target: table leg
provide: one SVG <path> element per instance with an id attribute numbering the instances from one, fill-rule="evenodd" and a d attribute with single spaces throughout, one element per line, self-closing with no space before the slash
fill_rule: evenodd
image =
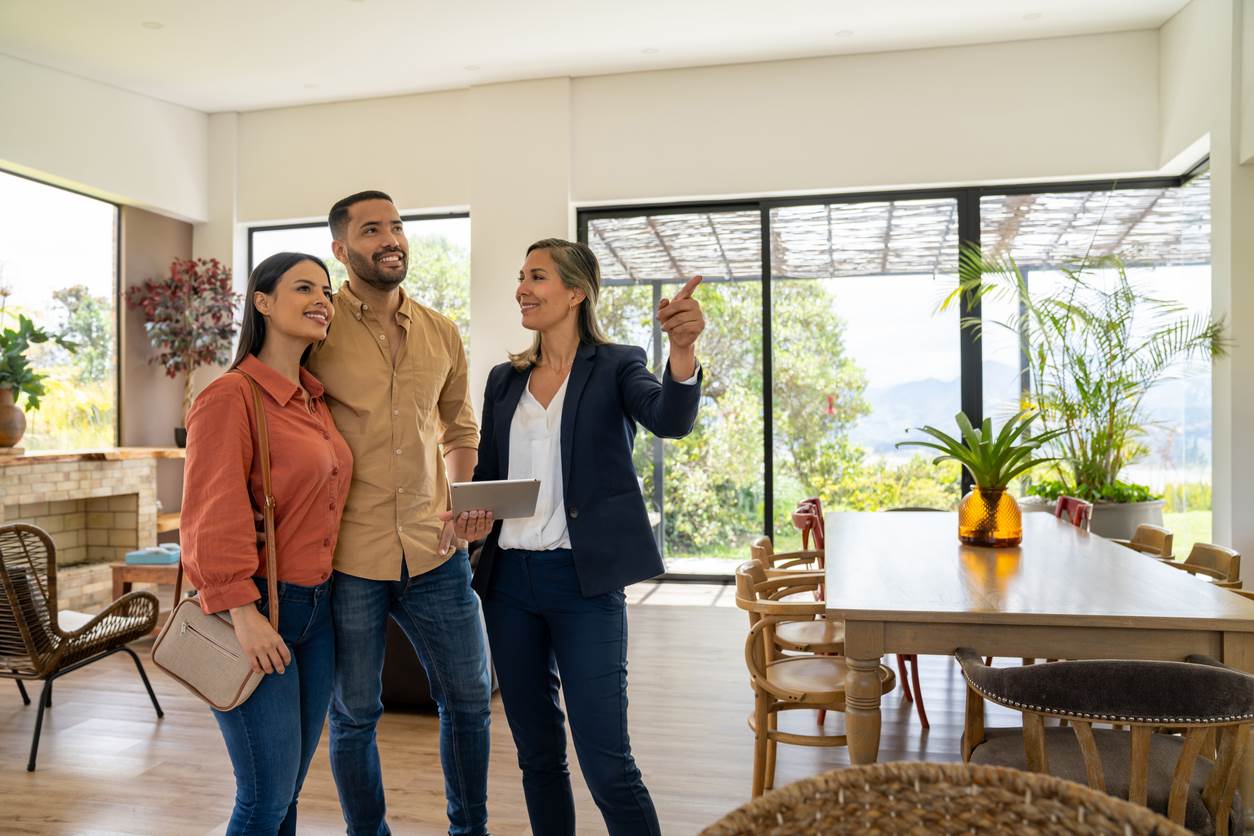
<path id="1" fill-rule="evenodd" d="M 881 723 L 880 700 L 881 696 L 880 661 L 879 657 L 872 659 L 861 659 L 847 658 L 846 705 L 846 730 L 851 762 L 856 765 L 873 763 L 877 760 Z"/>
<path id="2" fill-rule="evenodd" d="M 116 601 L 119 598 L 124 594 L 124 585 L 121 573 L 116 567 L 112 574 L 112 600 Z"/>

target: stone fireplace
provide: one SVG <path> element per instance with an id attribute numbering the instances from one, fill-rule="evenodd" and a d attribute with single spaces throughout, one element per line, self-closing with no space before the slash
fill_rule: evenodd
<path id="1" fill-rule="evenodd" d="M 32 453 L 22 456 L 0 457 L 0 523 L 29 522 L 48 531 L 56 546 L 59 608 L 95 612 L 110 601 L 112 587 L 110 563 L 121 561 L 127 552 L 157 543 L 156 467 L 158 458 L 182 458 L 182 450 L 122 448 L 78 453 Z"/>

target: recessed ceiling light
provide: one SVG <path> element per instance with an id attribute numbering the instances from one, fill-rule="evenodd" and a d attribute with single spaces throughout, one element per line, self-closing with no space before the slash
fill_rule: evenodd
<path id="1" fill-rule="evenodd" d="M 474 64 L 464 65 L 464 70 L 473 72 L 480 70 L 480 65 Z"/>
<path id="2" fill-rule="evenodd" d="M 641 53 L 649 55 L 657 54 L 661 51 L 657 48 L 650 47 L 648 48 L 642 48 Z"/>
<path id="3" fill-rule="evenodd" d="M 850 37 L 854 35 L 853 30 L 848 29 L 844 29 L 838 31 L 834 33 L 835 37 L 842 38 Z"/>
<path id="4" fill-rule="evenodd" d="M 145 21 L 140 24 L 143 28 L 151 30 L 159 30 L 164 28 L 164 24 L 156 21 Z"/>
<path id="5" fill-rule="evenodd" d="M 310 90 L 318 89 L 321 86 L 317 83 L 305 83 L 303 88 Z"/>
<path id="6" fill-rule="evenodd" d="M 1043 16 L 1043 14 L 1039 12 L 1032 12 L 1023 15 L 1023 20 L 1028 21 L 1033 21 L 1041 19 Z"/>

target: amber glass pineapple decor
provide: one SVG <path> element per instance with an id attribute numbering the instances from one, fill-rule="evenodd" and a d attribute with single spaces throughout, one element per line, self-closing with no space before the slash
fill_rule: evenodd
<path id="1" fill-rule="evenodd" d="M 1022 539 L 1022 520 L 1017 500 L 1006 491 L 1011 480 L 1053 457 L 1033 457 L 1034 452 L 1063 433 L 1061 429 L 1030 435 L 1029 428 L 1036 413 L 1025 409 L 1009 419 L 995 435 L 991 419 L 986 419 L 977 431 L 963 411 L 954 416 L 962 441 L 932 426 L 918 428 L 936 441 L 902 441 L 896 447 L 912 446 L 928 448 L 941 452 L 932 462 L 958 461 L 970 474 L 976 486 L 961 501 L 959 508 L 959 540 L 968 545 L 1004 547 L 1019 545 Z"/>

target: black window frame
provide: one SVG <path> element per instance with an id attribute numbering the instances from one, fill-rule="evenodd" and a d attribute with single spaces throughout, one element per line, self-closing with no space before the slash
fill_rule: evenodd
<path id="1" fill-rule="evenodd" d="M 981 245 L 981 200 L 985 197 L 1030 194 L 1170 188 L 1179 188 L 1209 170 L 1209 157 L 1204 158 L 1180 175 L 1144 177 L 986 185 L 949 188 L 891 189 L 769 198 L 746 198 L 724 201 L 689 201 L 588 206 L 576 208 L 577 239 L 588 244 L 589 223 L 594 220 L 680 214 L 760 211 L 762 296 L 762 339 L 764 502 L 763 533 L 770 538 L 774 533 L 773 390 L 773 352 L 771 340 L 771 270 L 770 253 L 771 211 L 783 207 L 874 202 L 944 199 L 957 200 L 959 245 Z M 975 331 L 959 325 L 961 408 L 976 425 L 983 420 L 983 351 Z M 662 580 L 729 583 L 727 575 L 665 573 Z M 965 297 L 961 300 L 958 321 L 981 316 L 980 304 Z M 655 362 L 662 349 L 656 321 L 654 325 Z M 964 494 L 971 488 L 970 476 L 963 470 L 961 490 Z"/>
<path id="2" fill-rule="evenodd" d="M 247 227 L 247 256 L 248 272 L 250 275 L 255 266 L 254 259 L 254 234 L 260 232 L 302 229 L 312 229 L 328 226 L 328 221 L 315 221 L 297 222 L 278 224 L 261 224 Z M 457 219 L 461 218 L 470 219 L 470 211 L 455 211 L 439 213 L 417 213 L 401 214 L 401 222 Z"/>

